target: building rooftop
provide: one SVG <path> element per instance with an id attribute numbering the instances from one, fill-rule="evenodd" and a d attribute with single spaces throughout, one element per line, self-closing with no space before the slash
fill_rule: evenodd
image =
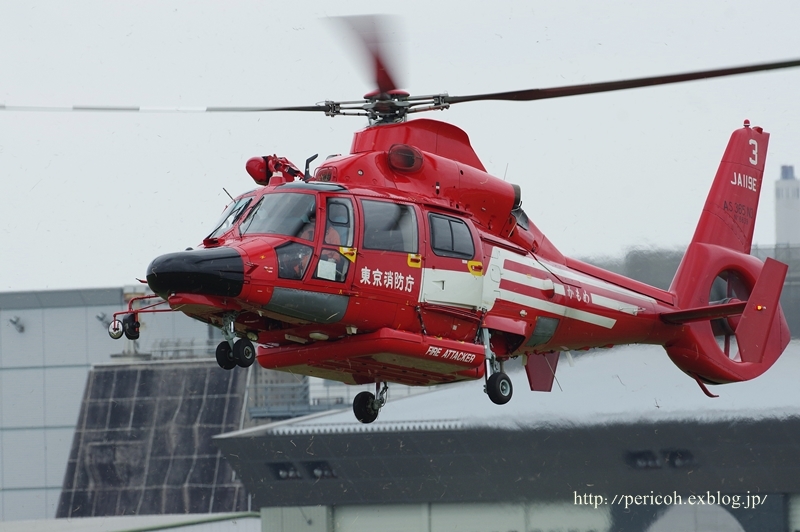
<path id="1" fill-rule="evenodd" d="M 62 519 L 30 520 L 6 522 L 2 525 L 3 532 L 144 532 L 178 528 L 181 530 L 210 529 L 202 526 L 212 523 L 241 522 L 242 526 L 233 529 L 238 530 L 260 530 L 260 514 L 253 512 L 241 512 L 204 515 L 191 514 L 171 515 L 160 515 L 97 517 Z M 228 530 L 232 528 L 219 526 L 212 530 Z M 244 523 L 252 525 L 245 527 Z"/>
<path id="2" fill-rule="evenodd" d="M 482 392 L 481 381 L 440 387 L 428 393 L 390 401 L 376 422 L 368 425 L 358 424 L 349 408 L 217 436 L 214 440 L 243 481 L 255 507 L 276 506 L 365 504 L 554 502 L 572 502 L 578 490 L 607 494 L 657 492 L 688 494 L 715 490 L 738 495 L 753 490 L 769 494 L 770 509 L 764 506 L 759 516 L 779 516 L 786 494 L 800 493 L 800 467 L 796 461 L 800 438 L 800 394 L 794 384 L 800 363 L 800 342 L 795 341 L 772 370 L 752 382 L 713 387 L 719 398 L 707 398 L 694 381 L 676 369 L 660 347 L 634 346 L 578 356 L 571 367 L 563 358 L 557 372 L 561 388 L 549 393 L 528 392 L 523 372 L 510 373 L 518 389 L 510 404 L 495 406 Z M 611 509 L 616 524 L 628 514 L 617 514 Z M 650 507 L 641 511 L 654 513 L 660 508 Z M 760 526 L 754 530 L 768 530 L 775 526 Z"/>
<path id="3" fill-rule="evenodd" d="M 8 310 L 13 309 L 49 308 L 79 307 L 92 306 L 119 305 L 123 305 L 123 290 L 119 288 L 92 288 L 88 289 L 55 290 L 37 291 L 0 292 L 0 309 Z"/>

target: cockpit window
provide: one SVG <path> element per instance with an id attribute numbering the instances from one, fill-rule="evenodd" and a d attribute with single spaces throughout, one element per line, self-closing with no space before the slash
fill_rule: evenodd
<path id="1" fill-rule="evenodd" d="M 213 231 L 207 238 L 209 239 L 218 238 L 228 231 L 235 223 L 250 203 L 253 197 L 246 197 L 230 203 L 226 209 L 223 212 Z"/>
<path id="2" fill-rule="evenodd" d="M 296 242 L 290 242 L 276 248 L 276 253 L 279 267 L 278 276 L 285 279 L 301 280 L 305 274 L 308 265 L 313 253 L 313 248 Z"/>
<path id="3" fill-rule="evenodd" d="M 245 234 L 274 234 L 300 238 L 313 241 L 316 215 L 316 206 L 315 195 L 299 193 L 272 193 L 264 196 L 241 224 L 240 233 Z"/>

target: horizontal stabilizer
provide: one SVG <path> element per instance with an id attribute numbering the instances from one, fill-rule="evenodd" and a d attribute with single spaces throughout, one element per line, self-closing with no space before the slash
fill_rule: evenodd
<path id="1" fill-rule="evenodd" d="M 671 312 L 662 313 L 659 317 L 666 323 L 673 324 L 681 324 L 690 322 L 724 318 L 735 315 L 740 315 L 745 310 L 746 302 L 736 300 L 724 304 L 712 305 Z"/>
<path id="2" fill-rule="evenodd" d="M 788 269 L 787 265 L 768 257 L 750 296 L 735 333 L 741 359 L 744 362 L 761 362 L 765 351 L 774 316 L 779 306 L 779 298 Z"/>

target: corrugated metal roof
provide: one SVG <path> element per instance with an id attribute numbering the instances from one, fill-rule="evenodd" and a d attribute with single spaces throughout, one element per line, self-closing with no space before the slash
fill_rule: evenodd
<path id="1" fill-rule="evenodd" d="M 796 376 L 800 374 L 800 339 L 790 343 L 786 352 L 770 370 L 753 381 L 710 387 L 721 397 L 714 399 L 706 397 L 695 382 L 674 366 L 660 346 L 628 346 L 592 352 L 576 358 L 572 367 L 562 355 L 556 375 L 558 382 L 551 393 L 530 392 L 519 360 L 506 365 L 515 387 L 514 396 L 507 405 L 494 405 L 483 392 L 483 381 L 466 382 L 440 387 L 433 391 L 392 401 L 390 385 L 389 401 L 373 424 L 365 425 L 357 422 L 350 408 L 293 419 L 219 436 L 223 438 L 272 434 L 297 434 L 433 430 L 437 427 L 477 428 L 484 427 L 508 428 L 546 426 L 574 426 L 678 420 L 710 421 L 728 419 L 737 420 L 800 416 L 800 389 L 796 385 Z"/>

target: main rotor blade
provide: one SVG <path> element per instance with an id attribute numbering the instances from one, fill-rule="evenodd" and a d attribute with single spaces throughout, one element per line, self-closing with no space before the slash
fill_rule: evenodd
<path id="1" fill-rule="evenodd" d="M 387 62 L 387 58 L 392 59 L 383 45 L 387 40 L 386 35 L 390 33 L 385 29 L 390 19 L 385 16 L 363 15 L 361 16 L 348 16 L 340 18 L 359 39 L 370 56 L 374 69 L 374 77 L 378 93 L 386 93 L 399 88 Z"/>
<path id="2" fill-rule="evenodd" d="M 533 89 L 465 96 L 446 96 L 443 101 L 451 104 L 474 101 L 489 100 L 520 101 L 529 101 L 603 92 L 608 92 L 643 87 L 668 84 L 748 73 L 789 68 L 800 66 L 800 59 L 796 60 L 712 70 L 625 80 L 549 88 L 543 89 Z"/>
<path id="3" fill-rule="evenodd" d="M 57 106 L 9 105 L 0 103 L 0 110 L 13 111 L 53 112 L 76 111 L 105 112 L 134 112 L 157 113 L 242 113 L 288 111 L 315 112 L 328 112 L 332 110 L 332 105 L 327 105 L 274 107 L 159 107 L 137 106 L 93 106 L 89 105 Z"/>

